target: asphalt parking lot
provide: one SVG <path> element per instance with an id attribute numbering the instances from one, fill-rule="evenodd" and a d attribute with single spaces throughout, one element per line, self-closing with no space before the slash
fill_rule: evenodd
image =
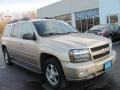
<path id="1" fill-rule="evenodd" d="M 4 62 L 1 50 L 0 48 L 0 90 L 52 90 L 49 86 L 42 82 L 42 76 L 38 74 L 33 73 L 33 72 L 27 70 L 16 65 L 10 66 L 6 66 Z M 79 82 L 72 82 L 65 88 L 61 90 L 119 90 L 120 88 L 120 59 L 119 61 L 120 57 L 120 43 L 116 43 L 118 44 L 114 44 L 113 47 L 116 50 L 117 54 L 117 60 L 115 64 L 111 70 L 105 73 L 105 74 L 95 78 L 91 80 Z"/>

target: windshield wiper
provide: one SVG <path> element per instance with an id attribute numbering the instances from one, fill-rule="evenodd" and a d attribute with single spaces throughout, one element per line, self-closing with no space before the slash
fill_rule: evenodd
<path id="1" fill-rule="evenodd" d="M 72 33 L 79 33 L 77 32 L 67 32 L 67 34 Z"/>
<path id="2" fill-rule="evenodd" d="M 67 32 L 65 33 L 50 33 L 44 34 L 44 36 L 53 35 L 65 35 L 71 33 L 79 33 L 77 32 Z"/>
<path id="3" fill-rule="evenodd" d="M 68 33 L 46 33 L 48 34 L 44 34 L 44 36 L 47 35 L 63 35 Z"/>

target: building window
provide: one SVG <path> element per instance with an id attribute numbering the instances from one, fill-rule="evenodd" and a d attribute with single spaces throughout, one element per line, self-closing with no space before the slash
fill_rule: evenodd
<path id="1" fill-rule="evenodd" d="M 110 16 L 110 23 L 114 24 L 112 23 L 118 23 L 118 16 L 116 15 L 112 15 L 114 16 Z"/>
<path id="2" fill-rule="evenodd" d="M 94 20 L 94 25 L 96 25 L 100 24 L 100 20 L 99 17 L 95 17 Z"/>
<path id="3" fill-rule="evenodd" d="M 77 28 L 80 32 L 84 32 L 89 29 L 95 25 L 98 25 L 99 23 L 99 9 L 94 9 L 90 10 L 78 12 L 75 13 L 76 22 L 76 26 Z"/>
<path id="4" fill-rule="evenodd" d="M 118 23 L 118 15 L 110 15 L 112 16 L 107 16 L 107 23 L 110 24 Z"/>
<path id="5" fill-rule="evenodd" d="M 58 20 L 62 20 L 70 24 L 71 26 L 71 21 L 72 19 L 71 14 L 68 14 L 64 15 L 53 17 Z"/>

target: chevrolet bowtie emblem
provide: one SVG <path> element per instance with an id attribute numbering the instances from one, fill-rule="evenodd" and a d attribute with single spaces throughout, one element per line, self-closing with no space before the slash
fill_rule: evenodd
<path id="1" fill-rule="evenodd" d="M 103 54 L 104 53 L 107 51 L 104 49 L 101 50 Z"/>

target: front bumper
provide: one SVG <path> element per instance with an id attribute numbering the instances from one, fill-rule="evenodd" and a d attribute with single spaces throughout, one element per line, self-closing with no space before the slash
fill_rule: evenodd
<path id="1" fill-rule="evenodd" d="M 113 51 L 110 57 L 107 58 L 103 60 L 101 60 L 97 62 L 89 61 L 90 62 L 78 63 L 64 62 L 62 62 L 62 64 L 63 70 L 66 78 L 68 81 L 75 80 L 84 80 L 92 78 L 97 76 L 100 75 L 106 71 L 103 70 L 104 66 L 104 62 L 105 63 L 111 60 L 112 60 L 112 63 L 113 65 L 116 59 L 116 53 L 117 52 Z"/>

